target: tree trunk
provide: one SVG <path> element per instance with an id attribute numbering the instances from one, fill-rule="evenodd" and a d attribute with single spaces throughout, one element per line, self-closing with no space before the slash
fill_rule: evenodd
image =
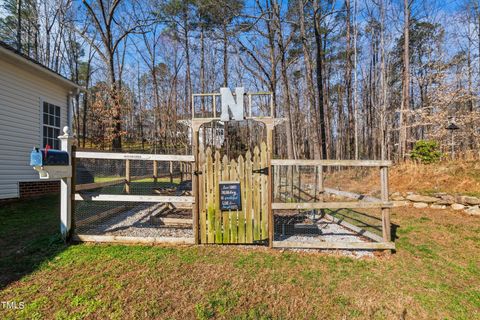
<path id="1" fill-rule="evenodd" d="M 274 0 L 273 0 L 272 5 L 275 16 L 275 29 L 278 35 L 277 41 L 277 45 L 279 50 L 280 58 L 280 63 L 282 82 L 283 96 L 287 113 L 288 119 L 286 128 L 287 142 L 287 155 L 289 159 L 294 159 L 293 141 L 293 137 L 292 133 L 293 131 L 292 124 L 293 122 L 291 108 L 291 102 L 289 84 L 287 73 L 286 50 L 284 46 L 283 35 L 281 24 L 280 15 L 280 9 L 278 3 Z"/>
<path id="2" fill-rule="evenodd" d="M 18 14 L 17 21 L 17 51 L 20 52 L 22 51 L 22 7 L 22 0 L 18 0 L 17 5 L 17 16 Z"/>
<path id="3" fill-rule="evenodd" d="M 122 147 L 121 134 L 122 125 L 121 127 L 121 108 L 118 97 L 118 90 L 115 73 L 114 60 L 114 55 L 111 51 L 108 57 L 109 59 L 108 64 L 109 68 L 110 84 L 110 102 L 113 109 L 112 116 L 112 151 L 121 151 Z"/>
<path id="4" fill-rule="evenodd" d="M 307 87 L 308 97 L 310 108 L 311 117 L 310 122 L 312 124 L 319 123 L 319 117 L 317 111 L 316 102 L 315 89 L 313 81 L 313 67 L 310 54 L 310 50 L 306 33 L 305 26 L 304 8 L 304 4 L 303 0 L 298 1 L 298 7 L 300 27 L 300 35 L 302 43 L 302 48 L 304 57 L 305 67 L 305 75 Z M 314 158 L 320 158 L 320 150 L 318 142 L 321 138 L 316 134 L 319 132 L 315 131 L 313 135 L 315 142 L 313 142 L 314 148 Z"/>
<path id="5" fill-rule="evenodd" d="M 228 38 L 227 21 L 223 20 L 222 26 L 223 38 L 223 87 L 228 87 Z"/>
<path id="6" fill-rule="evenodd" d="M 407 138 L 408 112 L 410 108 L 410 72 L 409 61 L 410 57 L 409 52 L 409 28 L 410 13 L 409 2 L 408 0 L 404 0 L 404 36 L 403 55 L 403 59 L 402 100 L 399 120 L 400 124 L 398 151 L 398 156 L 401 161 L 405 159 L 407 144 Z"/>
<path id="7" fill-rule="evenodd" d="M 316 48 L 316 65 L 317 77 L 316 77 L 318 96 L 318 110 L 319 120 L 317 124 L 317 136 L 320 136 L 320 141 L 319 141 L 322 152 L 322 159 L 327 159 L 327 145 L 326 138 L 325 115 L 324 97 L 323 72 L 323 49 L 321 25 L 321 13 L 320 0 L 314 2 L 314 28 Z"/>
<path id="8" fill-rule="evenodd" d="M 352 72 L 351 49 L 351 11 L 350 0 L 345 0 L 346 18 L 346 58 L 345 79 L 346 101 L 347 108 L 348 114 L 348 126 L 347 130 L 348 142 L 348 154 L 349 159 L 353 159 L 355 156 L 355 148 L 354 125 L 354 121 L 355 121 L 353 108 L 352 103 Z"/>

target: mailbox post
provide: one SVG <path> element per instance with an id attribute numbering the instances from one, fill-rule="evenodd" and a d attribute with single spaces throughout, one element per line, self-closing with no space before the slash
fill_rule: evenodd
<path id="1" fill-rule="evenodd" d="M 71 225 L 71 177 L 65 177 L 61 179 L 61 198 L 60 211 L 61 223 L 60 227 L 62 236 L 65 241 L 70 237 Z M 73 138 L 67 125 L 63 129 L 64 134 L 58 137 L 61 142 L 61 150 L 67 152 L 69 156 L 69 165 L 71 166 L 71 160 L 72 156 L 71 153 Z"/>

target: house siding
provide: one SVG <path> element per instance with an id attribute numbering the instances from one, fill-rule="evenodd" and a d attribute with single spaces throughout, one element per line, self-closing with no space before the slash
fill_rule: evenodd
<path id="1" fill-rule="evenodd" d="M 0 57 L 0 199 L 20 197 L 19 182 L 26 182 L 39 181 L 38 174 L 29 166 L 29 156 L 32 148 L 42 144 L 41 117 L 41 102 L 45 101 L 61 107 L 61 127 L 67 125 L 68 99 L 68 89 L 49 79 L 44 78 L 41 73 L 25 67 L 18 63 Z"/>

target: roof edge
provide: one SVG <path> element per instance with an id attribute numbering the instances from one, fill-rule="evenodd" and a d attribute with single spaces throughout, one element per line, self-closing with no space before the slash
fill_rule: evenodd
<path id="1" fill-rule="evenodd" d="M 0 52 L 4 52 L 8 56 L 12 57 L 12 58 L 25 63 L 36 70 L 47 74 L 58 80 L 67 86 L 74 89 L 78 92 L 82 90 L 82 86 L 79 85 L 63 76 L 33 59 L 19 52 L 15 49 L 4 42 L 0 41 Z"/>

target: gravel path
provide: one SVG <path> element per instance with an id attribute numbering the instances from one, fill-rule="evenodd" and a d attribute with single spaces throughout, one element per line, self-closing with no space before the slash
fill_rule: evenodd
<path id="1" fill-rule="evenodd" d="M 141 204 L 132 209 L 117 214 L 110 218 L 103 220 L 101 224 L 96 225 L 84 232 L 85 234 L 98 235 L 111 235 L 120 236 L 143 237 L 193 237 L 193 229 L 171 228 L 160 227 L 149 222 L 153 211 L 158 208 L 159 204 Z"/>
<path id="2" fill-rule="evenodd" d="M 108 235 L 138 237 L 180 237 L 193 238 L 193 229 L 159 227 L 151 223 L 150 220 L 153 211 L 154 213 L 160 204 L 141 204 L 133 208 L 117 214 L 93 226 L 87 230 L 83 230 L 82 234 L 95 235 Z M 285 240 L 306 243 L 310 243 L 330 241 L 361 242 L 366 242 L 365 239 L 354 232 L 326 218 L 321 218 L 310 224 L 297 223 L 295 229 L 282 235 L 280 230 L 276 230 L 275 239 L 277 241 Z M 373 252 L 366 250 L 335 250 L 334 252 L 355 257 L 373 256 Z M 315 249 L 291 249 L 294 251 L 319 251 Z"/>

